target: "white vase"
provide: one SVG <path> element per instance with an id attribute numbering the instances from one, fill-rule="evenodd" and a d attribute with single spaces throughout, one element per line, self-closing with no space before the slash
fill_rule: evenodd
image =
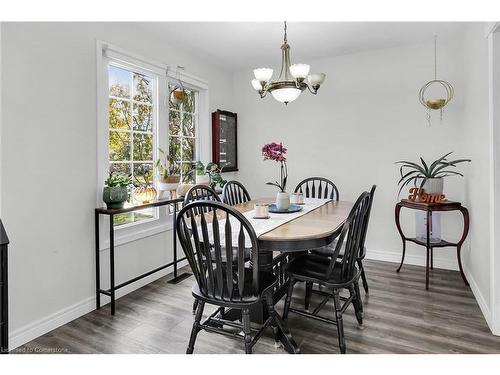
<path id="1" fill-rule="evenodd" d="M 444 179 L 442 177 L 440 178 L 428 178 L 423 186 L 423 190 L 427 193 L 430 194 L 434 194 L 441 195 L 443 192 Z"/>
<path id="2" fill-rule="evenodd" d="M 171 191 L 176 190 L 179 185 L 179 183 L 167 183 L 159 181 L 158 183 L 158 187 L 160 191 Z"/>
<path id="3" fill-rule="evenodd" d="M 290 197 L 289 193 L 285 192 L 278 192 L 277 194 L 276 201 L 276 205 L 278 210 L 287 210 L 290 206 Z"/>

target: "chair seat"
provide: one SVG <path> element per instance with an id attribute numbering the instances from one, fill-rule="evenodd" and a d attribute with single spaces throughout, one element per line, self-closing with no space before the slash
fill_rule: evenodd
<path id="1" fill-rule="evenodd" d="M 320 255 L 327 256 L 331 256 L 334 252 L 335 249 L 337 245 L 337 240 L 334 240 L 333 242 L 325 246 L 319 248 L 311 249 L 310 251 L 315 254 Z M 362 252 L 358 257 L 358 259 L 364 259 L 366 255 L 366 247 L 363 247 Z M 345 245 L 346 243 L 344 242 L 340 251 L 339 256 L 340 258 L 343 257 L 345 250 Z"/>
<path id="2" fill-rule="evenodd" d="M 251 248 L 245 248 L 244 251 L 244 258 L 245 262 L 250 260 L 251 258 Z M 222 246 L 221 251 L 221 261 L 224 263 L 228 262 L 227 261 L 226 248 Z M 233 263 L 237 262 L 238 247 L 233 247 L 232 255 L 233 261 Z M 213 248 L 211 251 L 211 256 L 213 261 L 215 261 L 215 251 Z"/>
<path id="3" fill-rule="evenodd" d="M 253 270 L 250 268 L 245 268 L 245 274 L 243 292 L 241 298 L 237 287 L 234 288 L 231 296 L 225 285 L 221 294 L 216 287 L 215 296 L 210 292 L 208 296 L 201 291 L 197 283 L 193 284 L 192 293 L 195 298 L 217 305 L 226 306 L 232 306 L 236 307 L 241 306 L 247 306 L 255 303 L 260 302 L 262 295 L 267 292 L 267 290 L 275 286 L 278 280 L 275 275 L 265 272 L 259 272 L 259 291 L 257 295 L 253 294 L 252 279 L 252 274 Z"/>
<path id="4" fill-rule="evenodd" d="M 343 278 L 341 274 L 341 262 L 336 262 L 333 271 L 328 279 L 325 276 L 331 260 L 323 255 L 313 254 L 306 254 L 291 261 L 288 267 L 288 273 L 296 279 L 304 281 L 319 282 L 324 283 L 338 287 L 341 287 L 350 283 L 359 276 L 359 271 L 356 271 L 354 277 L 350 279 Z"/>

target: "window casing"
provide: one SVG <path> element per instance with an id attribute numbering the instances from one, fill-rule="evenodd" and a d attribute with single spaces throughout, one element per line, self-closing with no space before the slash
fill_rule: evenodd
<path id="1" fill-rule="evenodd" d="M 103 206 L 102 193 L 104 182 L 109 172 L 110 161 L 109 138 L 110 134 L 109 117 L 109 65 L 115 66 L 133 71 L 148 77 L 154 78 L 154 85 L 152 89 L 153 99 L 153 107 L 156 103 L 156 110 L 153 110 L 153 129 L 157 129 L 154 135 L 152 152 L 153 156 L 153 167 L 160 156 L 158 149 L 169 150 L 169 85 L 178 83 L 179 76 L 165 64 L 145 58 L 103 41 L 96 41 L 97 69 L 97 139 L 98 143 L 97 168 L 96 206 Z M 207 82 L 186 72 L 180 72 L 180 78 L 184 87 L 194 93 L 196 102 L 195 119 L 195 160 L 207 161 L 211 158 L 210 141 L 209 92 Z M 116 226 L 115 244 L 118 245 L 166 231 L 172 229 L 171 215 L 164 209 L 155 208 L 153 212 L 153 218 Z M 103 236 L 103 245 L 102 250 L 105 250 L 108 242 L 107 236 Z M 153 185 L 157 187 L 157 173 L 153 172 Z M 107 225 L 107 218 L 102 217 L 103 225 Z M 132 104 L 135 98 L 131 98 Z M 151 159 L 147 159 L 149 165 Z"/>

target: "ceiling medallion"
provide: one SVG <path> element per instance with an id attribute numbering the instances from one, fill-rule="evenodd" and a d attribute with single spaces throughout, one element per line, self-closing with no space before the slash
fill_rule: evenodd
<path id="1" fill-rule="evenodd" d="M 428 109 L 427 114 L 427 120 L 430 127 L 431 123 L 431 119 L 430 110 L 440 110 L 440 120 L 442 120 L 443 112 L 443 108 L 450 102 L 454 95 L 454 88 L 449 82 L 442 80 L 437 80 L 437 35 L 434 38 L 434 79 L 426 83 L 420 90 L 419 95 L 419 99 L 422 105 Z M 428 92 L 430 89 L 434 90 L 436 89 L 441 91 L 441 97 L 433 98 L 428 98 Z"/>
<path id="2" fill-rule="evenodd" d="M 254 74 L 255 78 L 251 82 L 253 87 L 263 99 L 269 91 L 277 101 L 287 104 L 298 98 L 302 92 L 307 88 L 312 94 L 316 94 L 320 86 L 324 81 L 326 76 L 324 73 L 315 73 L 309 74 L 310 66 L 306 64 L 295 64 L 291 65 L 290 58 L 290 46 L 287 42 L 287 25 L 284 21 L 284 42 L 281 47 L 282 55 L 281 71 L 277 80 L 271 80 L 273 73 L 273 69 L 267 68 L 262 68 L 254 69 Z"/>

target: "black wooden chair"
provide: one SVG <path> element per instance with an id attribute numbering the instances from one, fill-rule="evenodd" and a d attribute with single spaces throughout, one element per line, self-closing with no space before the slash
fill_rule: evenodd
<path id="1" fill-rule="evenodd" d="M 296 187 L 294 193 L 303 193 L 306 198 L 315 198 L 332 199 L 338 201 L 339 199 L 339 192 L 335 184 L 331 181 L 325 178 L 321 177 L 309 177 L 300 182 Z"/>
<path id="2" fill-rule="evenodd" d="M 330 180 L 326 178 L 322 177 L 310 177 L 305 179 L 298 183 L 294 191 L 296 193 L 303 193 L 305 198 L 314 198 L 331 199 L 337 201 L 339 200 L 339 192 L 335 184 Z M 313 287 L 313 282 L 306 282 L 306 289 L 305 300 L 304 304 L 306 309 L 309 309 L 310 300 Z"/>
<path id="3" fill-rule="evenodd" d="M 274 308 L 273 289 L 278 279 L 272 274 L 259 271 L 259 261 L 258 240 L 253 228 L 246 218 L 233 208 L 223 203 L 211 201 L 195 201 L 182 208 L 178 215 L 176 226 L 179 240 L 196 280 L 192 290 L 193 297 L 199 301 L 187 350 L 188 354 L 193 353 L 196 337 L 200 330 L 219 333 L 244 340 L 245 352 L 250 354 L 253 347 L 262 334 L 265 328 L 272 327 L 277 342 L 279 335 L 289 336 L 286 326 Z M 250 324 L 250 308 L 264 302 L 267 304 L 269 316 L 260 329 L 252 337 L 252 328 Z M 242 324 L 237 322 L 224 319 L 224 308 L 241 310 Z M 220 307 L 203 322 L 201 320 L 206 302 Z M 244 336 L 224 330 L 224 325 L 244 331 Z M 251 263 L 245 260 L 245 248 L 250 245 L 251 252 Z M 235 238 L 237 243 L 236 254 L 226 249 L 234 249 Z M 228 261 L 222 261 L 223 252 Z M 219 220 L 212 220 L 215 216 Z"/>
<path id="4" fill-rule="evenodd" d="M 243 203 L 251 200 L 250 195 L 245 187 L 238 181 L 233 180 L 228 182 L 224 185 L 222 194 L 223 196 L 222 201 L 226 204 L 233 206 L 237 204 Z"/>
<path id="5" fill-rule="evenodd" d="M 215 191 L 215 190 L 208 186 L 199 184 L 191 187 L 187 192 L 184 198 L 183 206 L 195 201 L 206 200 L 216 201 L 221 202 L 219 195 Z M 195 212 L 196 216 L 200 212 Z"/>
<path id="6" fill-rule="evenodd" d="M 366 234 L 367 231 L 365 229 L 364 234 L 365 234 L 360 245 L 359 255 L 357 260 L 358 266 L 361 272 L 361 277 L 364 290 L 366 294 L 370 293 L 365 272 L 362 261 L 365 259 L 366 253 L 366 248 L 365 244 Z M 321 255 L 329 256 L 333 253 L 337 245 L 337 239 L 330 244 L 321 248 L 313 249 L 310 251 L 316 254 Z M 305 308 L 308 309 L 312 292 L 312 284 L 306 284 L 306 295 Z M 370 192 L 370 201 L 368 215 L 370 215 L 375 191 L 377 185 L 373 185 Z M 339 254 L 339 257 L 342 257 L 344 253 L 344 248 L 343 246 Z M 368 222 L 365 224 L 368 225 Z"/>
<path id="7" fill-rule="evenodd" d="M 310 253 L 297 258 L 291 261 L 288 267 L 289 281 L 289 287 L 285 301 L 283 319 L 287 319 L 289 312 L 293 312 L 298 314 L 324 322 L 331 323 L 337 326 L 339 346 L 341 353 L 345 353 L 346 349 L 343 325 L 343 314 L 352 302 L 358 323 L 362 327 L 363 321 L 358 281 L 361 274 L 360 270 L 356 267 L 361 243 L 365 235 L 369 216 L 370 198 L 370 192 L 364 192 L 359 197 L 353 207 L 343 227 L 333 254 L 326 256 Z M 294 285 L 297 281 L 316 283 L 326 288 L 315 292 L 325 297 L 312 313 L 305 311 L 290 308 Z M 335 320 L 318 314 L 331 297 L 333 298 L 335 313 Z M 339 292 L 346 288 L 349 292 L 349 297 L 341 297 Z M 344 253 L 342 258 L 338 257 L 343 246 L 345 240 Z"/>
<path id="8" fill-rule="evenodd" d="M 221 202 L 219 195 L 210 187 L 206 185 L 199 184 L 195 185 L 188 190 L 184 198 L 183 207 L 192 202 L 209 200 L 210 201 L 214 201 Z M 246 249 L 245 256 L 245 261 L 250 260 L 250 249 Z M 193 314 L 195 314 L 198 304 L 198 300 L 195 299 L 193 306 Z M 222 253 L 222 261 L 226 263 L 226 253 L 224 250 Z M 199 210 L 202 208 L 198 208 L 193 210 L 194 215 L 198 215 L 200 214 Z M 233 255 L 237 250 L 238 249 L 233 249 Z M 202 209 L 209 210 L 208 206 Z M 214 249 L 211 250 L 214 252 Z"/>

